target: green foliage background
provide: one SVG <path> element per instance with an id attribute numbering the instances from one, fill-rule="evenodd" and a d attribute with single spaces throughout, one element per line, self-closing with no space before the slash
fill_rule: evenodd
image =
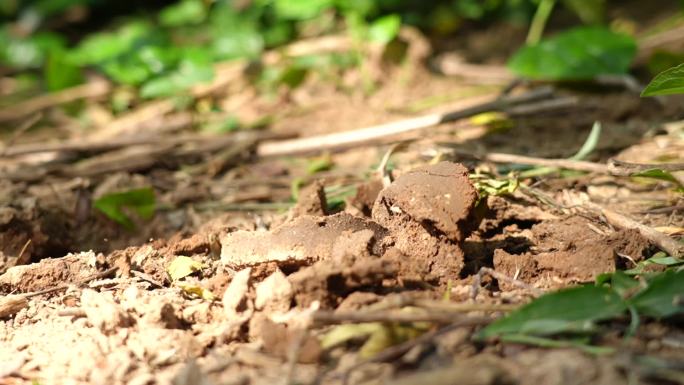
<path id="1" fill-rule="evenodd" d="M 144 98 L 174 95 L 192 85 L 213 78 L 212 63 L 239 58 L 256 58 L 263 50 L 277 47 L 297 39 L 333 33 L 348 33 L 360 40 L 391 41 L 401 23 L 415 25 L 430 33 L 445 34 L 454 32 L 466 20 L 487 21 L 505 19 L 524 24 L 530 17 L 536 4 L 530 0 L 459 0 L 426 2 L 414 0 L 312 0 L 308 1 L 292 0 L 181 0 L 177 1 L 121 2 L 98 0 L 8 0 L 0 2 L 0 64 L 10 72 L 26 71 L 27 79 L 37 76 L 47 90 L 54 91 L 82 83 L 85 69 L 101 73 L 118 84 L 136 87 Z"/>

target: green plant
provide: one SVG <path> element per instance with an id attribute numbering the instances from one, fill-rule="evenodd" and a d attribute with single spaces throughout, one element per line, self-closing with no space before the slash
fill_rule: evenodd
<path id="1" fill-rule="evenodd" d="M 672 94 L 680 94 L 684 93 L 684 63 L 677 66 L 666 70 L 657 75 L 647 86 L 643 91 L 641 95 L 645 97 L 648 96 L 667 95 Z"/>
<path id="2" fill-rule="evenodd" d="M 511 70 L 517 74 L 527 78 L 549 80 L 589 80 L 601 75 L 621 75 L 627 73 L 629 67 L 636 52 L 636 43 L 632 37 L 613 32 L 603 27 L 578 27 L 558 34 L 535 45 L 522 47 L 509 61 L 508 65 Z"/>
<path id="3" fill-rule="evenodd" d="M 595 285 L 589 285 L 560 290 L 543 296 L 483 329 L 479 334 L 479 338 L 499 337 L 505 340 L 549 346 L 558 341 L 546 339 L 547 337 L 563 335 L 571 344 L 577 347 L 586 346 L 586 341 L 579 339 L 567 339 L 594 334 L 599 330 L 597 326 L 600 321 L 621 318 L 629 309 L 632 319 L 628 333 L 632 333 L 638 326 L 640 317 L 665 318 L 684 313 L 684 304 L 682 297 L 684 290 L 684 269 L 678 268 L 679 260 L 669 271 L 658 274 L 642 276 L 642 280 L 638 280 L 622 272 L 618 272 L 599 276 Z"/>
<path id="4" fill-rule="evenodd" d="M 134 229 L 134 223 L 124 210 L 129 209 L 144 219 L 149 219 L 154 215 L 156 203 L 154 191 L 149 187 L 147 188 L 135 189 L 127 191 L 107 194 L 94 201 L 93 207 L 101 212 L 110 219 L 118 223 L 128 230 Z"/>

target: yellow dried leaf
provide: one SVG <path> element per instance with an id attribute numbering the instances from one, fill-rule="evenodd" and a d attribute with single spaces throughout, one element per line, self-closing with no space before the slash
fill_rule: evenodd
<path id="1" fill-rule="evenodd" d="M 180 283 L 176 285 L 181 288 L 185 292 L 190 295 L 196 296 L 202 298 L 206 300 L 214 300 L 215 297 L 211 291 L 200 286 L 192 284 Z"/>
<path id="2" fill-rule="evenodd" d="M 655 230 L 666 234 L 671 236 L 680 235 L 684 235 L 684 227 L 670 226 L 661 226 L 659 227 L 655 227 Z"/>
<path id="3" fill-rule="evenodd" d="M 167 272 L 169 275 L 172 281 L 176 281 L 202 269 L 204 265 L 200 262 L 196 261 L 189 257 L 185 256 L 179 256 L 171 262 L 167 268 Z"/>
<path id="4" fill-rule="evenodd" d="M 477 126 L 483 126 L 488 128 L 491 130 L 504 130 L 512 127 L 513 125 L 512 121 L 504 114 L 499 112 L 489 112 L 476 115 L 470 118 L 470 123 Z"/>
<path id="5" fill-rule="evenodd" d="M 382 329 L 382 325 L 378 323 L 362 323 L 360 324 L 347 324 L 339 325 L 333 328 L 322 337 L 321 342 L 321 347 L 324 349 L 328 349 L 354 339 L 363 339 L 376 332 Z"/>

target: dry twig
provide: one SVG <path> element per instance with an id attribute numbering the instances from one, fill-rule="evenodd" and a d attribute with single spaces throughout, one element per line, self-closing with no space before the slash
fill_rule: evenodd
<path id="1" fill-rule="evenodd" d="M 32 297 L 68 289 L 71 284 L 66 284 L 30 293 L 16 294 L 8 295 L 0 299 L 0 320 L 11 316 L 28 306 L 28 299 Z M 104 271 L 94 274 L 79 281 L 71 285 L 81 286 L 93 280 L 105 277 L 113 273 L 119 268 L 114 267 Z"/>
<path id="2" fill-rule="evenodd" d="M 25 121 L 21 123 L 19 127 L 15 129 L 10 138 L 4 143 L 0 149 L 0 157 L 4 156 L 9 149 L 13 146 L 15 141 L 22 135 L 37 123 L 43 116 L 43 114 L 39 112 L 29 118 Z"/>
<path id="3" fill-rule="evenodd" d="M 658 169 L 666 171 L 684 171 L 684 163 L 664 163 L 650 164 L 626 162 L 615 159 L 610 159 L 608 165 L 610 171 L 613 175 L 626 176 L 645 171 L 654 169 Z"/>
<path id="4" fill-rule="evenodd" d="M 315 151 L 340 149 L 352 146 L 384 139 L 400 134 L 427 128 L 440 124 L 470 117 L 481 113 L 495 111 L 506 111 L 509 107 L 550 98 L 553 92 L 550 87 L 543 87 L 520 95 L 512 96 L 506 96 L 459 110 L 441 114 L 433 114 L 345 132 L 274 142 L 267 142 L 260 144 L 257 148 L 257 155 L 262 156 L 274 156 L 291 155 Z"/>
<path id="5" fill-rule="evenodd" d="M 475 275 L 473 283 L 472 288 L 471 298 L 475 299 L 481 287 L 482 276 L 486 274 L 498 280 L 506 282 L 512 285 L 520 288 L 530 292 L 535 296 L 541 296 L 545 292 L 526 283 L 515 278 L 512 278 L 498 272 L 491 268 L 486 267 L 482 267 L 476 275 Z"/>
<path id="6" fill-rule="evenodd" d="M 108 81 L 102 80 L 96 80 L 85 84 L 52 93 L 44 94 L 36 97 L 5 108 L 0 111 L 0 122 L 5 122 L 19 119 L 39 112 L 45 109 L 83 99 L 100 97 L 109 93 L 111 87 Z"/>
<path id="7" fill-rule="evenodd" d="M 684 253 L 684 245 L 665 234 L 660 232 L 653 228 L 642 224 L 621 214 L 591 202 L 586 202 L 583 206 L 590 210 L 599 214 L 605 218 L 608 223 L 616 227 L 624 229 L 635 229 L 645 238 L 665 252 L 674 257 L 681 257 Z"/>
<path id="8" fill-rule="evenodd" d="M 479 154 L 451 148 L 453 144 L 447 143 L 439 143 L 445 147 L 449 147 L 449 150 L 452 154 L 463 157 L 469 157 L 485 161 L 496 163 L 511 163 L 538 166 L 558 168 L 588 172 L 609 173 L 609 166 L 599 163 L 567 159 L 551 159 L 534 157 L 511 154 L 490 152 Z"/>

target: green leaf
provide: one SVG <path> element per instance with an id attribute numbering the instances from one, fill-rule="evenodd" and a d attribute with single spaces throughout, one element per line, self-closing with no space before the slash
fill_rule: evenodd
<path id="1" fill-rule="evenodd" d="M 160 24 L 167 27 L 177 27 L 185 25 L 201 24 L 206 18 L 207 14 L 207 10 L 202 0 L 182 0 L 177 3 L 167 7 L 162 10 L 159 15 Z"/>
<path id="2" fill-rule="evenodd" d="M 536 45 L 522 47 L 509 61 L 508 66 L 512 71 L 521 76 L 534 79 L 553 80 L 588 80 L 600 75 L 619 75 L 627 73 L 632 60 L 636 52 L 636 44 L 633 38 L 625 35 L 614 33 L 607 29 L 598 27 L 579 27 L 559 34 Z"/>
<path id="3" fill-rule="evenodd" d="M 401 19 L 399 15 L 395 14 L 391 14 L 379 18 L 371 23 L 368 30 L 369 40 L 377 43 L 386 44 L 392 40 L 398 35 L 401 25 Z"/>
<path id="4" fill-rule="evenodd" d="M 226 60 L 238 58 L 254 58 L 260 54 L 264 46 L 264 40 L 260 32 L 260 24 L 257 15 L 251 14 L 240 14 L 228 4 L 222 3 L 213 9 L 211 15 L 211 49 L 214 60 Z"/>
<path id="5" fill-rule="evenodd" d="M 605 13 L 605 0 L 563 0 L 564 4 L 579 16 L 582 21 L 587 24 L 599 24 L 604 21 Z"/>
<path id="6" fill-rule="evenodd" d="M 523 344 L 547 348 L 575 348 L 590 354 L 600 355 L 603 354 L 609 354 L 614 352 L 614 348 L 594 346 L 590 345 L 583 341 L 560 341 L 541 337 L 537 337 L 525 335 L 513 334 L 502 336 L 502 341 L 506 342 Z"/>
<path id="7" fill-rule="evenodd" d="M 679 65 L 669 69 L 659 74 L 646 86 L 641 95 L 642 97 L 684 93 L 684 64 Z"/>
<path id="8" fill-rule="evenodd" d="M 615 292 L 619 294 L 625 299 L 633 289 L 639 286 L 639 282 L 624 272 L 622 271 L 617 271 L 612 274 L 611 281 L 611 287 Z"/>
<path id="9" fill-rule="evenodd" d="M 127 229 L 133 229 L 134 225 L 131 219 L 124 213 L 123 208 L 127 208 L 132 210 L 143 219 L 149 219 L 154 215 L 155 207 L 155 198 L 154 191 L 150 187 L 146 188 L 136 189 L 124 192 L 107 194 L 96 200 L 92 206 L 112 220 L 116 221 Z"/>
<path id="10" fill-rule="evenodd" d="M 107 76 L 118 83 L 128 85 L 139 85 L 150 77 L 151 74 L 147 67 L 134 60 L 129 59 L 125 60 L 120 60 L 108 62 L 100 67 Z"/>
<path id="11" fill-rule="evenodd" d="M 335 0 L 335 6 L 340 10 L 342 14 L 353 12 L 363 17 L 369 16 L 378 10 L 378 2 L 371 1 L 365 0 Z"/>
<path id="12" fill-rule="evenodd" d="M 659 252 L 650 258 L 646 260 L 639 262 L 636 267 L 624 271 L 625 274 L 632 275 L 636 275 L 641 274 L 645 271 L 647 266 L 655 264 L 669 267 L 684 264 L 684 260 L 683 260 L 670 256 L 663 252 Z"/>
<path id="13" fill-rule="evenodd" d="M 42 66 L 45 60 L 48 52 L 54 49 L 62 49 L 65 45 L 64 39 L 57 35 L 52 33 L 38 33 L 29 37 L 15 37 L 7 27 L 0 31 L 0 63 L 4 64 L 10 67 L 19 69 L 36 68 Z"/>
<path id="14" fill-rule="evenodd" d="M 309 160 L 307 164 L 307 174 L 312 175 L 322 171 L 330 170 L 334 165 L 333 161 L 329 153 L 326 153 L 320 156 Z"/>
<path id="15" fill-rule="evenodd" d="M 630 175 L 633 177 L 638 177 L 649 178 L 668 182 L 673 184 L 681 189 L 684 187 L 680 181 L 669 172 L 665 170 L 654 168 L 655 169 L 650 169 L 636 173 Z"/>
<path id="16" fill-rule="evenodd" d="M 677 314 L 684 313 L 684 270 L 678 272 L 670 271 L 657 275 L 650 280 L 647 287 L 631 298 L 630 304 L 634 306 L 640 314 L 660 318 L 668 317 Z"/>
<path id="17" fill-rule="evenodd" d="M 325 10 L 333 6 L 333 0 L 274 0 L 275 11 L 280 18 L 296 20 L 303 20 L 310 19 L 320 14 Z"/>
<path id="18" fill-rule="evenodd" d="M 145 44 L 149 44 L 156 40 L 151 25 L 144 22 L 131 22 L 118 29 L 116 32 L 106 33 L 98 33 L 89 36 L 80 43 L 76 48 L 71 51 L 70 56 L 74 63 L 79 65 L 100 64 L 120 57 L 124 55 L 133 53 Z"/>
<path id="19" fill-rule="evenodd" d="M 596 147 L 598 143 L 600 137 L 602 125 L 597 120 L 592 127 L 591 131 L 580 150 L 576 154 L 568 159 L 575 160 L 582 160 L 586 158 Z"/>
<path id="20" fill-rule="evenodd" d="M 141 96 L 145 98 L 150 98 L 175 95 L 187 89 L 196 84 L 212 80 L 214 75 L 213 67 L 208 58 L 196 57 L 189 56 L 181 61 L 178 69 L 168 74 L 153 79 L 145 83 L 140 90 Z"/>
<path id="21" fill-rule="evenodd" d="M 186 256 L 178 256 L 169 264 L 167 268 L 167 272 L 172 281 L 176 281 L 192 274 L 195 272 L 199 271 L 204 267 L 202 263 L 191 258 Z"/>
<path id="22" fill-rule="evenodd" d="M 679 65 L 684 62 L 684 52 L 656 51 L 651 56 L 647 64 L 648 70 L 650 74 L 654 77 L 662 72 Z"/>
<path id="23" fill-rule="evenodd" d="M 53 49 L 49 54 L 44 67 L 44 75 L 46 86 L 49 91 L 55 91 L 67 88 L 82 83 L 83 79 L 80 68 L 72 63 L 68 58 L 64 50 L 60 49 Z"/>
<path id="24" fill-rule="evenodd" d="M 609 288 L 596 286 L 583 286 L 563 290 L 544 295 L 518 310 L 501 319 L 494 322 L 480 332 L 479 337 L 484 338 L 503 335 L 516 334 L 543 336 L 566 332 L 576 332 L 589 331 L 594 327 L 594 322 L 614 317 L 623 313 L 627 307 L 621 297 Z"/>
<path id="25" fill-rule="evenodd" d="M 480 200 L 488 196 L 496 196 L 513 194 L 519 186 L 519 181 L 515 176 L 511 175 L 506 179 L 498 180 L 483 174 L 476 173 L 469 176 L 478 193 Z"/>
<path id="26" fill-rule="evenodd" d="M 137 50 L 134 56 L 137 61 L 145 67 L 150 74 L 159 74 L 173 68 L 178 64 L 179 60 L 183 58 L 187 50 L 181 49 L 174 47 L 151 45 L 147 45 Z"/>

